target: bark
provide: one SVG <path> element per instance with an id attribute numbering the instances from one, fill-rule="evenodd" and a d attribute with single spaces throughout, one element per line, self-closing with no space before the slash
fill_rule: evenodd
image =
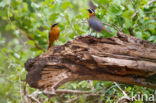
<path id="1" fill-rule="evenodd" d="M 119 31 L 116 37 L 106 38 L 98 38 L 91 36 L 84 36 L 86 37 L 81 36 L 77 37 L 73 40 L 68 42 L 65 44 L 60 46 L 56 46 L 51 48 L 43 54 L 38 56 L 33 59 L 29 59 L 25 64 L 25 67 L 28 72 L 26 79 L 28 83 L 31 87 L 37 88 L 45 90 L 51 90 L 53 91 L 61 85 L 66 82 L 74 80 L 96 80 L 113 81 L 117 82 L 130 84 L 142 86 L 151 88 L 156 89 L 156 44 L 142 40 L 136 38 L 131 36 L 126 35 Z"/>

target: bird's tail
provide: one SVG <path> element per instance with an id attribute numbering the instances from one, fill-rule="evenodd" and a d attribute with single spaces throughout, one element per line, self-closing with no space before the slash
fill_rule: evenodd
<path id="1" fill-rule="evenodd" d="M 52 46 L 53 46 L 54 41 L 49 41 L 49 44 L 48 49 Z"/>
<path id="2" fill-rule="evenodd" d="M 103 31 L 104 30 L 109 33 L 111 33 L 113 32 L 109 30 L 105 27 L 103 27 Z"/>

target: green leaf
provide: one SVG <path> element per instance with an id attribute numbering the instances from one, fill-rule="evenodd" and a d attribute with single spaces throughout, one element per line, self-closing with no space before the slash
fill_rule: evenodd
<path id="1" fill-rule="evenodd" d="M 148 26 L 147 24 L 147 29 L 152 30 L 150 31 L 155 30 L 156 30 L 156 26 L 153 24 L 149 24 Z"/>
<path id="2" fill-rule="evenodd" d="M 123 14 L 122 14 L 125 19 L 131 19 L 131 16 L 135 13 L 131 10 L 125 10 L 127 11 L 123 12 Z"/>
<path id="3" fill-rule="evenodd" d="M 148 41 L 156 42 L 156 36 L 154 35 L 150 37 L 149 37 Z"/>
<path id="4" fill-rule="evenodd" d="M 29 40 L 26 42 L 30 45 L 34 46 L 35 45 L 34 41 L 30 40 Z"/>
<path id="5" fill-rule="evenodd" d="M 125 25 L 127 28 L 132 27 L 132 20 L 130 19 L 125 19 Z"/>
<path id="6" fill-rule="evenodd" d="M 135 36 L 138 38 L 142 39 L 142 33 L 139 31 L 135 33 Z"/>
<path id="7" fill-rule="evenodd" d="M 69 2 L 67 1 L 62 4 L 62 9 L 64 9 L 64 10 L 68 8 L 68 7 L 72 8 L 74 6 Z"/>
<path id="8" fill-rule="evenodd" d="M 121 15 L 122 14 L 122 10 L 120 6 L 116 5 L 112 6 L 111 5 L 110 11 L 111 11 L 113 15 Z"/>
<path id="9" fill-rule="evenodd" d="M 3 1 L 0 2 L 0 7 L 2 7 L 2 8 L 6 6 L 6 3 Z"/>
<path id="10" fill-rule="evenodd" d="M 35 8 L 39 8 L 41 6 L 38 4 L 33 2 L 32 1 L 31 6 Z"/>

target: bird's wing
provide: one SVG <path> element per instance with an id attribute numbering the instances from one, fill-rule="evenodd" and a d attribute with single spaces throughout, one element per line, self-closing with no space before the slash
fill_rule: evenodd
<path id="1" fill-rule="evenodd" d="M 95 18 L 96 23 L 100 26 L 97 26 L 101 28 L 101 29 L 107 31 L 105 32 L 113 33 L 111 31 L 106 28 L 100 20 L 96 17 Z"/>
<path id="2" fill-rule="evenodd" d="M 103 25 L 98 19 L 95 15 L 94 17 L 90 17 L 89 20 L 90 27 L 94 30 L 98 32 L 101 32 L 104 26 Z"/>
<path id="3" fill-rule="evenodd" d="M 50 31 L 48 36 L 49 42 L 50 40 Z"/>

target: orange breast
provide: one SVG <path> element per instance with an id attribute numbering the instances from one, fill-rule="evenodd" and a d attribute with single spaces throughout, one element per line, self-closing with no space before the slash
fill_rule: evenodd
<path id="1" fill-rule="evenodd" d="M 50 32 L 49 34 L 51 34 L 49 36 L 51 37 L 49 37 L 50 41 L 54 41 L 58 39 L 60 32 L 57 28 L 53 28 Z"/>

